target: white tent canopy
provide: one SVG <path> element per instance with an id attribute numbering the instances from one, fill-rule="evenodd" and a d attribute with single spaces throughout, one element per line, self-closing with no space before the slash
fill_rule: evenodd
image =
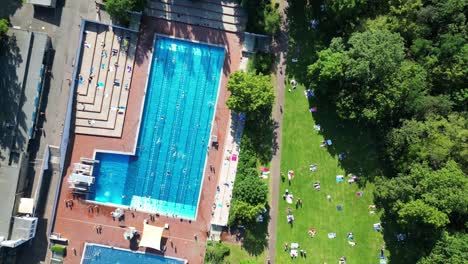
<path id="1" fill-rule="evenodd" d="M 21 198 L 18 210 L 19 213 L 30 214 L 32 215 L 33 214 L 34 206 L 34 199 L 30 198 Z"/>
<path id="2" fill-rule="evenodd" d="M 141 240 L 139 244 L 140 247 L 147 247 L 155 249 L 161 251 L 160 247 L 163 230 L 164 230 L 163 227 L 159 227 L 146 224 L 145 222 L 144 225 L 143 232 Z"/>

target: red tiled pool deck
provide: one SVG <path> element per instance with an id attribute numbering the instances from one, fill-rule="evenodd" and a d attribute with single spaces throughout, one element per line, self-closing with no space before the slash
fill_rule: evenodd
<path id="1" fill-rule="evenodd" d="M 65 201 L 74 198 L 68 186 L 67 179 L 71 172 L 73 163 L 80 161 L 80 157 L 92 158 L 94 153 L 95 149 L 124 152 L 133 152 L 136 144 L 141 109 L 145 92 L 154 34 L 157 33 L 192 40 L 226 46 L 226 51 L 224 65 L 212 133 L 218 135 L 218 142 L 223 143 L 228 131 L 228 121 L 230 113 L 225 104 L 228 94 L 226 87 L 229 73 L 239 69 L 241 54 L 241 45 L 239 35 L 232 33 L 153 18 L 144 16 L 141 27 L 135 65 L 123 131 L 122 138 L 113 138 L 83 135 L 75 135 L 72 143 L 72 152 L 66 173 L 64 177 L 53 231 L 68 239 L 68 254 L 64 259 L 64 263 L 80 263 L 86 242 L 102 244 L 122 248 L 130 248 L 130 242 L 124 239 L 123 234 L 127 227 L 135 227 L 141 234 L 144 220 L 149 218 L 148 213 L 125 211 L 125 221 L 113 220 L 110 214 L 115 208 L 99 205 L 99 211 L 88 212 L 88 206 L 92 204 L 78 198 L 73 200 L 73 209 L 65 207 Z M 164 255 L 185 259 L 190 263 L 203 263 L 206 242 L 210 228 L 211 210 L 215 195 L 218 176 L 222 163 L 224 146 L 220 144 L 218 150 L 211 148 L 208 153 L 207 164 L 216 167 L 216 174 L 205 168 L 205 174 L 203 182 L 196 220 L 191 222 L 162 215 L 150 224 L 162 227 L 167 222 L 171 228 L 164 230 L 162 243 L 166 245 L 167 249 Z M 162 254 L 152 249 L 138 248 L 156 254 Z M 98 225 L 102 226 L 102 234 L 97 234 L 96 229 Z"/>

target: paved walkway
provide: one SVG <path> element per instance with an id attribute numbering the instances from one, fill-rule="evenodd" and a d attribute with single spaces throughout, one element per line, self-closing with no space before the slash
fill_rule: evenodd
<path id="1" fill-rule="evenodd" d="M 278 56 L 278 60 L 275 66 L 275 89 L 276 101 L 273 110 L 273 118 L 277 123 L 278 127 L 276 131 L 277 149 L 272 158 L 271 163 L 272 179 L 270 187 L 270 219 L 268 228 L 269 238 L 267 263 L 275 263 L 277 226 L 278 210 L 279 187 L 280 173 L 282 133 L 282 116 L 284 101 L 285 81 L 286 59 L 286 54 L 288 46 L 288 41 L 286 15 L 284 11 L 287 7 L 287 1 L 281 0 L 279 9 L 283 18 L 283 23 L 281 29 L 281 31 L 276 39 L 272 49 L 272 52 Z"/>

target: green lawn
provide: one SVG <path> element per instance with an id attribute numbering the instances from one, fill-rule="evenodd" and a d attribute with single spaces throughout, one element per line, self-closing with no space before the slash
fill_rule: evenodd
<path id="1" fill-rule="evenodd" d="M 246 260 L 252 260 L 256 261 L 256 263 L 260 264 L 264 264 L 266 254 L 266 250 L 264 250 L 262 254 L 255 256 L 251 255 L 238 244 L 224 243 L 224 245 L 228 247 L 230 250 L 230 255 L 226 257 L 225 256 L 224 263 L 235 264 L 237 264 L 241 262 L 239 261 Z"/>
<path id="2" fill-rule="evenodd" d="M 371 182 L 373 177 L 379 173 L 375 143 L 366 128 L 353 127 L 353 124 L 340 124 L 332 109 L 328 109 L 326 104 L 307 100 L 304 95 L 304 87 L 298 87 L 294 92 L 286 92 L 284 110 L 281 171 L 287 177 L 287 170 L 294 170 L 296 176 L 289 186 L 287 178 L 280 183 L 280 191 L 278 214 L 276 263 L 338 263 L 340 256 L 346 256 L 348 264 L 357 263 L 380 263 L 378 258 L 380 247 L 384 244 L 382 234 L 373 230 L 373 224 L 379 222 L 379 215 L 369 215 L 368 205 L 372 204 L 372 194 L 374 187 Z M 284 243 L 297 242 L 307 253 L 307 259 L 299 257 L 293 260 L 289 257 L 289 252 L 284 251 Z M 286 188 L 293 193 L 295 201 L 299 196 L 303 201 L 303 207 L 296 210 L 295 204 L 289 205 L 281 198 Z M 345 175 L 352 173 L 362 175 L 360 185 L 347 183 L 347 178 L 341 183 L 336 183 L 336 175 Z M 295 219 L 293 226 L 289 225 L 286 218 L 288 206 L 292 208 Z M 347 232 L 352 232 L 357 245 L 353 248 L 347 243 Z M 327 148 L 319 147 L 324 138 L 333 140 L 333 145 Z M 317 230 L 317 234 L 314 238 L 310 238 L 307 232 L 312 226 Z M 315 181 L 321 181 L 321 191 L 316 191 L 312 186 Z M 308 111 L 310 106 L 318 106 L 318 112 L 313 115 Z M 338 155 L 342 152 L 349 152 L 342 162 L 338 161 Z M 318 171 L 310 172 L 309 168 L 310 164 L 318 164 Z M 327 234 L 332 231 L 338 235 L 335 239 L 328 239 Z M 324 130 L 320 132 L 314 130 L 314 124 L 320 124 Z M 357 191 L 363 191 L 363 197 L 356 197 Z M 342 205 L 343 209 L 341 212 L 337 210 L 336 205 Z M 333 197 L 331 202 L 325 197 L 329 194 Z"/>

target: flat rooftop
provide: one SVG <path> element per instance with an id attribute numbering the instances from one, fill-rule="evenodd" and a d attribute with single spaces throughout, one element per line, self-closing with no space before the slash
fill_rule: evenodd
<path id="1" fill-rule="evenodd" d="M 58 0 L 29 0 L 25 1 L 29 4 L 38 5 L 49 7 L 55 7 L 56 5 L 56 1 Z"/>
<path id="2" fill-rule="evenodd" d="M 15 202 L 22 159 L 27 156 L 28 143 L 33 134 L 35 120 L 39 103 L 39 97 L 42 87 L 43 61 L 48 45 L 48 37 L 45 33 L 30 32 L 14 29 L 9 29 L 8 38 L 3 41 L 0 51 L 0 90 L 5 92 L 0 98 L 1 111 L 0 116 L 0 191 L 2 198 L 0 202 L 0 212 L 4 212 L 0 216 L 0 236 L 7 238 Z"/>

